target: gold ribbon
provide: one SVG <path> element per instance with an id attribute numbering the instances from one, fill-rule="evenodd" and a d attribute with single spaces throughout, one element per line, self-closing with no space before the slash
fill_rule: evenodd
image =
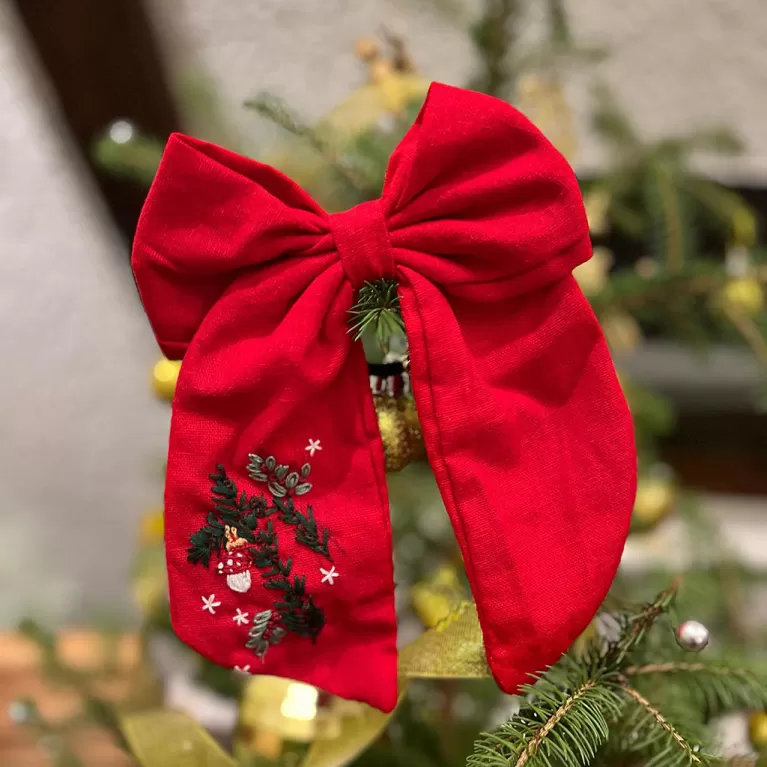
<path id="1" fill-rule="evenodd" d="M 399 652 L 400 691 L 397 706 L 405 699 L 410 679 L 486 678 L 491 676 L 485 657 L 481 631 L 474 603 L 465 599 L 453 568 L 443 568 L 429 581 L 413 588 L 413 603 L 416 611 L 430 628 Z M 132 753 L 142 767 L 234 767 L 236 763 L 195 720 L 182 713 L 161 709 L 122 717 L 121 728 Z M 385 729 L 394 713 L 384 713 L 364 704 L 332 698 L 329 705 L 318 710 L 316 720 L 303 723 L 307 728 L 310 724 L 313 737 L 303 737 L 295 728 L 275 733 L 278 745 L 285 739 L 310 742 L 300 767 L 336 767 L 349 762 L 376 740 Z M 294 682 L 266 677 L 254 677 L 249 683 L 242 702 L 241 723 L 265 735 L 274 729 L 274 715 L 267 721 L 263 715 L 261 702 L 272 700 L 268 685 L 282 685 L 279 689 L 281 702 L 290 697 L 287 693 L 293 687 L 309 687 Z"/>
<path id="2" fill-rule="evenodd" d="M 333 738 L 318 738 L 311 744 L 300 767 L 337 767 L 342 764 L 347 764 L 377 739 L 386 727 L 402 701 L 406 697 L 408 684 L 407 680 L 400 679 L 397 707 L 390 713 L 385 713 L 364 704 L 356 704 L 348 709 L 348 713 L 340 717 L 340 728 Z"/>
<path id="3" fill-rule="evenodd" d="M 399 674 L 407 679 L 420 678 L 442 679 L 453 678 L 486 678 L 491 676 L 485 655 L 481 630 L 475 603 L 468 601 L 461 601 L 435 626 L 427 631 L 400 651 L 399 658 Z"/>
<path id="4" fill-rule="evenodd" d="M 199 724 L 185 714 L 168 710 L 157 710 L 126 716 L 121 719 L 121 729 L 132 754 L 143 767 L 236 767 L 236 763 Z"/>

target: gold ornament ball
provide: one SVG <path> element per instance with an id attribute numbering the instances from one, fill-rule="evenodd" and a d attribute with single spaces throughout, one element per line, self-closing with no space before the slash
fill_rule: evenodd
<path id="1" fill-rule="evenodd" d="M 672 479 L 663 477 L 641 479 L 638 485 L 632 518 L 632 530 L 642 532 L 653 529 L 656 525 L 670 514 L 674 506 L 676 498 L 676 489 Z"/>
<path id="2" fill-rule="evenodd" d="M 383 443 L 386 460 L 386 470 L 394 472 L 402 469 L 411 462 L 423 459 L 425 452 L 423 439 L 413 401 L 407 396 L 374 395 L 379 430 Z"/>
<path id="3" fill-rule="evenodd" d="M 729 280 L 721 291 L 720 300 L 724 308 L 752 317 L 757 315 L 763 311 L 765 307 L 764 291 L 762 285 L 756 279 L 745 277 Z"/>
<path id="4" fill-rule="evenodd" d="M 749 736 L 751 743 L 756 750 L 761 751 L 767 751 L 767 711 L 753 713 L 749 718 Z"/>
<path id="5" fill-rule="evenodd" d="M 174 361 L 163 358 L 156 363 L 153 369 L 152 376 L 152 382 L 155 393 L 161 400 L 172 401 L 175 391 L 178 377 L 181 365 L 181 361 Z"/>

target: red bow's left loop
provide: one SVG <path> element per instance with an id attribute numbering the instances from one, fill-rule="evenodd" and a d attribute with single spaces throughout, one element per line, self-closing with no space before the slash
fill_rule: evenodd
<path id="1" fill-rule="evenodd" d="M 173 626 L 184 641 L 220 665 L 294 678 L 389 711 L 396 703 L 396 629 L 391 536 L 382 447 L 362 349 L 349 332 L 348 313 L 362 283 L 395 277 L 410 347 L 410 376 L 430 464 L 457 537 L 478 609 L 488 662 L 499 685 L 509 692 L 556 660 L 587 625 L 606 594 L 619 562 L 633 503 L 636 467 L 631 422 L 602 333 L 570 271 L 591 255 L 588 229 L 576 179 L 565 160 L 520 113 L 497 99 L 435 83 L 416 121 L 391 158 L 381 199 L 330 217 L 295 183 L 273 169 L 192 138 L 172 136 L 142 215 L 134 244 L 133 267 L 145 307 L 164 353 L 184 358 L 173 407 L 166 485 L 166 544 Z"/>

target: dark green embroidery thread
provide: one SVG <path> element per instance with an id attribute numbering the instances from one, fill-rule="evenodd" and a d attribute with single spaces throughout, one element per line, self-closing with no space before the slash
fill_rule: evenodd
<path id="1" fill-rule="evenodd" d="M 296 526 L 295 539 L 297 543 L 304 545 L 325 557 L 328 561 L 333 562 L 328 548 L 329 538 L 329 530 L 326 528 L 320 532 L 314 518 L 312 507 L 308 505 L 306 515 L 295 509 L 292 498 L 282 500 L 275 498 L 274 502 L 280 511 L 279 519 L 286 524 Z"/>
<path id="2" fill-rule="evenodd" d="M 295 541 L 332 561 L 329 551 L 329 530 L 318 528 L 311 506 L 304 513 L 295 508 L 291 495 L 307 493 L 312 484 L 299 481 L 308 477 L 312 467 L 306 462 L 300 472 L 291 472 L 287 465 L 279 465 L 272 456 L 264 460 L 251 454 L 248 471 L 252 478 L 265 483 L 273 496 L 273 503 L 269 503 L 263 495 L 249 495 L 244 491 L 240 492 L 221 464 L 216 465 L 217 471 L 209 476 L 214 483 L 211 489 L 212 511 L 208 513 L 206 524 L 190 536 L 190 546 L 187 551 L 189 562 L 209 567 L 213 552 L 219 558 L 218 573 L 227 576 L 227 583 L 233 590 L 243 592 L 250 588 L 249 573 L 242 573 L 245 558 L 249 558 L 249 565 L 260 571 L 264 588 L 280 592 L 272 610 L 262 611 L 256 615 L 246 646 L 254 650 L 257 657 L 264 659 L 269 647 L 279 643 L 287 631 L 315 640 L 324 626 L 324 613 L 306 591 L 306 577 L 292 574 L 292 559 L 282 560 L 279 554 L 279 539 L 271 516 L 295 529 Z M 261 520 L 266 520 L 265 526 L 258 527 Z"/>

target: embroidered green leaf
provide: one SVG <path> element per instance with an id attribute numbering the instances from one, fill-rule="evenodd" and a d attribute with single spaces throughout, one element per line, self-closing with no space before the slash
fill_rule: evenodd
<path id="1" fill-rule="evenodd" d="M 245 647 L 254 650 L 256 656 L 260 658 L 264 658 L 270 646 L 278 644 L 285 635 L 285 629 L 274 621 L 275 616 L 273 610 L 266 610 L 258 613 L 254 616 L 253 626 L 249 632 L 249 639 Z"/>
<path id="2" fill-rule="evenodd" d="M 318 529 L 311 505 L 307 509 L 307 513 L 303 514 L 296 509 L 291 498 L 283 500 L 275 498 L 274 504 L 279 510 L 279 520 L 296 528 L 295 538 L 296 542 L 309 548 L 325 557 L 329 562 L 333 561 L 328 548 L 329 532 L 326 528 L 321 533 Z"/>
<path id="3" fill-rule="evenodd" d="M 281 598 L 274 603 L 274 609 L 257 613 L 246 646 L 254 650 L 257 656 L 263 658 L 270 646 L 279 642 L 287 631 L 315 640 L 323 627 L 325 620 L 324 614 L 306 591 L 306 576 L 292 574 L 293 559 L 281 560 L 279 553 L 279 541 L 272 517 L 295 528 L 295 541 L 332 560 L 329 553 L 329 530 L 318 528 L 312 508 L 308 506 L 305 513 L 295 508 L 291 494 L 302 495 L 311 490 L 311 483 L 299 481 L 309 475 L 311 468 L 308 462 L 302 465 L 300 472 L 291 471 L 288 465 L 278 464 L 273 455 L 263 459 L 255 454 L 249 454 L 248 474 L 253 479 L 266 483 L 273 497 L 271 505 L 262 494 L 249 496 L 247 492 L 239 490 L 222 465 L 218 464 L 214 473 L 210 475 L 213 511 L 208 512 L 205 525 L 190 536 L 187 558 L 190 563 L 209 567 L 214 551 L 220 558 L 223 546 L 237 536 L 247 552 L 253 567 L 259 571 L 265 588 L 279 593 Z M 267 524 L 258 527 L 262 519 Z"/>

